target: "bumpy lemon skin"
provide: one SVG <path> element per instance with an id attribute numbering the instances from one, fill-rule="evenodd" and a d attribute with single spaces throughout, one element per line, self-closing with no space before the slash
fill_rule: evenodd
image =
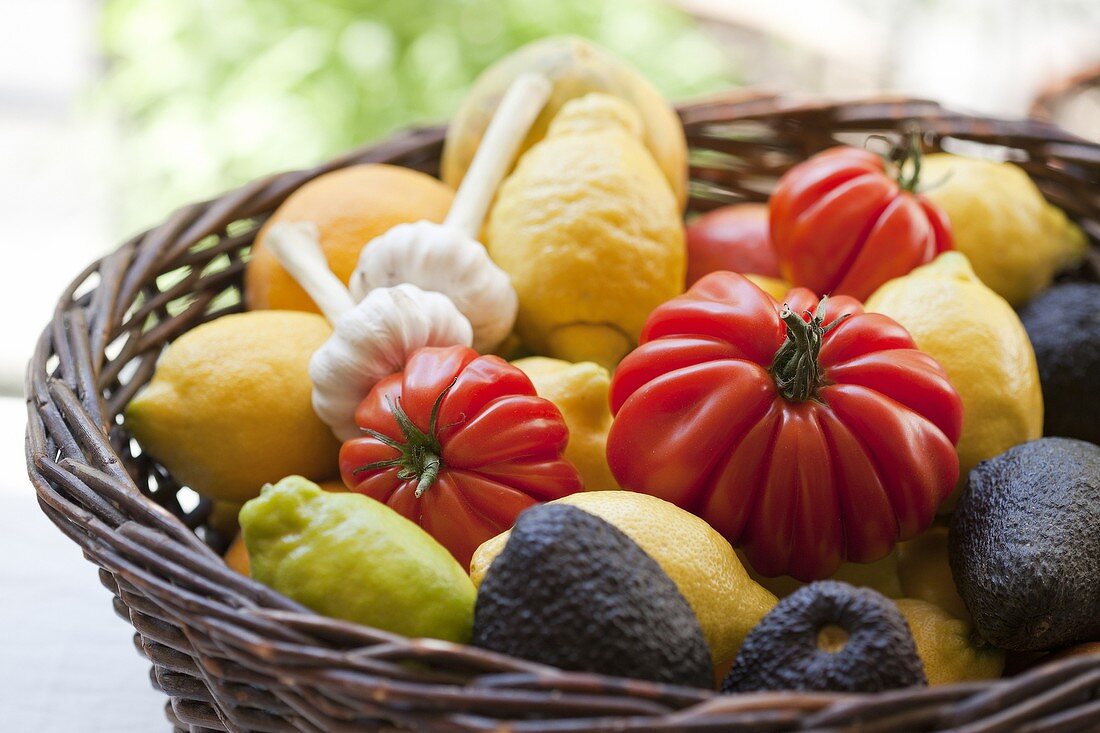
<path id="1" fill-rule="evenodd" d="M 161 356 L 152 379 L 125 409 L 125 426 L 148 454 L 164 465 L 177 481 L 214 500 L 240 503 L 257 495 L 263 485 L 296 473 L 318 481 L 337 476 L 339 443 L 312 409 L 308 363 L 311 355 L 330 335 L 331 327 L 321 315 L 289 311 L 258 311 L 225 316 L 190 330 L 170 345 Z"/>
<path id="2" fill-rule="evenodd" d="M 960 463 L 959 487 L 964 485 L 971 469 L 981 461 L 995 456 L 1016 445 L 1042 436 L 1043 404 L 1035 355 L 1023 325 L 1010 305 L 978 279 L 964 254 L 949 251 L 907 275 L 884 283 L 866 302 L 866 310 L 887 315 L 907 329 L 920 349 L 942 364 L 964 405 L 964 427 L 957 447 Z M 941 513 L 954 507 L 957 491 L 941 507 Z"/>
<path id="3" fill-rule="evenodd" d="M 615 96 L 629 103 L 637 112 L 642 124 L 642 138 L 673 191 L 681 210 L 686 205 L 688 185 L 688 151 L 684 129 L 676 112 L 649 81 L 629 64 L 605 49 L 585 39 L 574 36 L 556 36 L 535 41 L 498 60 L 478 77 L 448 128 L 442 159 L 442 179 L 453 188 L 457 189 L 508 86 L 522 73 L 537 72 L 553 83 L 551 95 L 520 147 L 519 156 L 546 136 L 550 123 L 567 102 L 590 93 L 601 93 Z"/>
<path id="4" fill-rule="evenodd" d="M 260 496 L 246 503 L 240 514 L 242 533 L 251 563 L 251 575 L 260 582 L 322 614 L 413 637 L 426 637 L 464 643 L 471 637 L 476 591 L 465 571 L 444 547 L 418 526 L 385 505 L 361 494 L 328 492 L 300 476 L 289 476 L 273 486 L 266 486 Z"/>
<path id="5" fill-rule="evenodd" d="M 635 346 L 642 326 L 654 307 L 682 292 L 686 261 L 684 233 L 674 195 L 639 138 L 640 126 L 636 113 L 625 103 L 611 96 L 592 94 L 566 103 L 543 140 L 529 149 L 500 188 L 486 230 L 490 255 L 511 277 L 520 300 L 516 331 L 526 346 L 536 353 L 571 361 L 592 361 L 610 369 Z"/>
<path id="6" fill-rule="evenodd" d="M 604 519 L 625 533 L 656 561 L 675 583 L 696 614 L 711 650 L 715 671 L 722 673 L 729 668 L 748 633 L 778 602 L 775 596 L 752 580 L 727 541 L 703 520 L 657 497 L 626 491 L 597 491 L 574 494 L 552 502 L 570 504 Z M 470 570 L 472 581 L 479 586 L 492 562 L 507 542 L 510 533 L 506 532 L 485 542 L 474 554 Z"/>
<path id="7" fill-rule="evenodd" d="M 949 218 L 955 248 L 966 255 L 979 279 L 1016 308 L 1050 284 L 1055 273 L 1078 262 L 1086 252 L 1087 240 L 1080 228 L 1068 220 L 1064 212 L 1047 202 L 1033 181 L 1017 165 L 939 153 L 924 157 L 921 177 L 927 187 L 925 196 L 940 206 Z"/>
<path id="8" fill-rule="evenodd" d="M 1001 676 L 1005 662 L 1005 651 L 984 644 L 976 636 L 967 622 L 957 619 L 939 607 L 925 601 L 913 599 L 898 599 L 896 604 L 909 625 L 930 686 L 949 684 L 973 680 L 995 679 Z"/>

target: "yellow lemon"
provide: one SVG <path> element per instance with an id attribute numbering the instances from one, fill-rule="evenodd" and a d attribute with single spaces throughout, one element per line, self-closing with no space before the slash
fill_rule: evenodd
<path id="1" fill-rule="evenodd" d="M 776 597 L 751 579 L 728 542 L 703 520 L 657 497 L 626 491 L 598 491 L 575 494 L 552 502 L 573 505 L 605 520 L 625 533 L 656 561 L 675 583 L 696 614 L 711 650 L 715 670 L 720 673 L 727 669 L 735 657 L 746 635 L 777 603 Z M 507 532 L 485 542 L 474 554 L 471 564 L 471 579 L 479 586 L 493 560 L 506 544 L 509 536 Z"/>
<path id="2" fill-rule="evenodd" d="M 923 159 L 921 177 L 930 186 L 925 195 L 940 206 L 948 216 L 956 249 L 968 257 L 979 279 L 1014 306 L 1018 306 L 1050 284 L 1056 272 L 1080 260 L 1086 251 L 1087 241 L 1081 229 L 1067 219 L 1061 210 L 1047 202 L 1035 184 L 1017 165 L 936 153 Z"/>
<path id="3" fill-rule="evenodd" d="M 170 345 L 159 360 L 153 378 L 130 403 L 125 412 L 125 425 L 146 451 L 168 469 L 176 480 L 217 501 L 242 502 L 258 495 L 264 485 L 295 473 L 320 481 L 337 475 L 339 443 L 313 411 L 311 401 L 312 386 L 307 369 L 310 356 L 328 337 L 332 329 L 321 315 L 287 311 L 258 311 L 224 316 L 189 331 Z"/>
<path id="4" fill-rule="evenodd" d="M 897 608 L 907 620 L 926 674 L 929 685 L 941 685 L 973 680 L 993 679 L 1001 676 L 1005 661 L 1004 652 L 981 641 L 966 622 L 955 618 L 942 609 L 925 601 L 913 599 L 901 599 L 896 601 Z"/>
<path id="5" fill-rule="evenodd" d="M 871 588 L 890 598 L 898 598 L 904 595 L 899 578 L 897 552 L 892 552 L 885 557 L 872 563 L 843 563 L 829 579 L 845 582 L 855 586 Z M 807 584 L 789 576 L 764 577 L 756 573 L 741 552 L 737 552 L 744 566 L 754 580 L 780 598 L 785 597 Z"/>
<path id="6" fill-rule="evenodd" d="M 569 439 L 565 455 L 580 473 L 586 490 L 606 490 L 619 488 L 608 466 L 606 455 L 606 439 L 612 420 L 608 398 L 610 376 L 607 370 L 592 362 L 573 363 L 545 357 L 528 357 L 512 362 L 532 380 L 538 394 L 554 403 L 562 413 L 569 431 Z"/>
<path id="7" fill-rule="evenodd" d="M 610 369 L 635 346 L 642 326 L 652 309 L 682 291 L 686 265 L 684 232 L 674 195 L 641 140 L 638 114 L 624 102 L 612 96 L 592 94 L 567 103 L 552 123 L 546 137 L 527 152 L 500 188 L 487 225 L 487 246 L 492 257 L 511 277 L 519 298 L 517 332 L 525 345 L 537 353 L 572 361 L 593 361 Z"/>
<path id="8" fill-rule="evenodd" d="M 781 304 L 784 298 L 791 288 L 791 284 L 782 279 L 768 276 L 753 274 L 744 274 L 745 277 L 774 298 L 777 302 Z"/>
<path id="9" fill-rule="evenodd" d="M 934 527 L 912 540 L 898 544 L 897 548 L 899 577 L 904 597 L 927 601 L 945 610 L 956 618 L 970 622 L 970 614 L 958 593 L 950 568 L 948 552 L 948 531 L 946 527 Z"/>
<path id="10" fill-rule="evenodd" d="M 884 283 L 866 302 L 867 310 L 887 315 L 907 329 L 920 349 L 935 358 L 944 368 L 964 403 L 963 431 L 957 448 L 960 462 L 959 486 L 964 485 L 969 472 L 979 461 L 996 456 L 1015 445 L 1042 436 L 1043 404 L 1034 352 L 1023 325 L 1009 304 L 979 280 L 963 253 L 948 252 L 905 276 Z M 954 506 L 954 494 L 941 509 L 947 510 Z"/>
<path id="11" fill-rule="evenodd" d="M 495 110 L 509 85 L 522 73 L 537 72 L 553 84 L 550 98 L 521 145 L 520 154 L 545 137 L 551 121 L 567 102 L 590 93 L 602 93 L 615 96 L 631 104 L 642 120 L 643 140 L 675 194 L 681 208 L 687 200 L 687 146 L 684 131 L 676 112 L 647 79 L 622 59 L 585 39 L 573 36 L 547 37 L 528 44 L 495 62 L 478 77 L 448 128 L 442 159 L 442 179 L 456 189 L 469 166 Z"/>

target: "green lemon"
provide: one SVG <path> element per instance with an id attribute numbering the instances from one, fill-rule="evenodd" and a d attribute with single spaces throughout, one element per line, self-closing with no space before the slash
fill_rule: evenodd
<path id="1" fill-rule="evenodd" d="M 476 591 L 468 575 L 447 550 L 415 524 L 383 504 L 360 494 L 327 492 L 306 478 L 293 475 L 263 489 L 260 496 L 246 503 L 239 516 L 242 532 L 251 562 L 251 577 L 319 613 L 408 636 L 467 642 L 471 634 Z"/>

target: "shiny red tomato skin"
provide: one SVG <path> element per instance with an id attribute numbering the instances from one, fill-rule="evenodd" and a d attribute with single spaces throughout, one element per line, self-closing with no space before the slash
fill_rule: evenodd
<path id="1" fill-rule="evenodd" d="M 700 278 L 711 272 L 726 270 L 746 274 L 754 274 L 778 278 L 780 274 L 778 259 L 770 238 L 767 204 L 743 203 L 724 206 L 702 215 L 686 227 L 686 241 L 688 254 L 686 284 L 689 287 Z"/>
<path id="2" fill-rule="evenodd" d="M 768 204 L 771 235 L 783 277 L 796 286 L 806 287 L 820 295 L 849 295 L 863 301 L 887 280 L 904 275 L 952 247 L 949 223 L 941 209 L 929 200 L 902 188 L 887 172 L 882 158 L 866 150 L 852 147 L 838 147 L 824 151 L 795 166 L 780 179 Z"/>
<path id="3" fill-rule="evenodd" d="M 620 363 L 612 379 L 610 398 L 614 421 L 608 438 L 607 455 L 612 472 L 622 488 L 657 495 L 704 518 L 734 545 L 742 547 L 756 571 L 768 576 L 787 574 L 804 581 L 829 577 L 843 561 L 870 562 L 885 556 L 895 544 L 926 529 L 957 480 L 959 469 L 955 448 L 962 426 L 963 404 L 939 363 L 917 348 L 906 330 L 885 315 L 866 313 L 854 298 L 839 296 L 827 300 L 825 324 L 845 319 L 823 336 L 820 357 L 825 382 L 815 398 L 797 403 L 782 396 L 770 371 L 773 357 L 787 337 L 776 301 L 739 274 L 720 272 L 706 276 L 686 293 L 656 308 L 643 328 L 639 346 Z M 784 299 L 797 314 L 814 310 L 818 298 L 805 288 L 796 288 Z"/>
<path id="4" fill-rule="evenodd" d="M 579 473 L 563 456 L 569 433 L 563 418 L 554 404 L 536 395 L 533 385 L 523 372 L 497 356 L 481 356 L 470 347 L 425 347 L 410 355 L 404 371 L 381 380 L 356 409 L 356 420 L 361 428 L 374 430 L 400 443 L 406 440 L 387 399 L 400 406 L 419 429 L 428 432 L 433 405 L 442 393 L 435 434 L 442 449 L 439 476 L 419 497 L 415 496 L 418 479 L 398 477 L 399 466 L 357 472 L 357 468 L 399 457 L 400 451 L 369 435 L 345 441 L 340 452 L 340 472 L 347 488 L 379 500 L 417 523 L 443 545 L 467 568 L 473 552 L 485 541 L 510 528 L 521 511 L 537 503 L 563 497 L 582 489 Z"/>

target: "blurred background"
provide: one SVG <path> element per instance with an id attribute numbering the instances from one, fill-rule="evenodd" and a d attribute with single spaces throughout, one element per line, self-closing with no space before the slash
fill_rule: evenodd
<path id="1" fill-rule="evenodd" d="M 410 125 L 445 121 L 481 69 L 513 48 L 544 35 L 572 33 L 593 39 L 636 64 L 670 99 L 681 100 L 744 85 L 835 95 L 888 92 L 933 98 L 955 108 L 1004 116 L 1025 116 L 1038 98 L 1061 123 L 1083 136 L 1100 138 L 1100 97 L 1077 83 L 1100 63 L 1100 3 L 1090 0 L 642 0 L 0 0 L 0 245 L 9 261 L 0 270 L 0 530 L 9 548 L 33 546 L 32 561 L 0 563 L 0 587 L 52 598 L 51 604 L 0 603 L 0 628 L 27 630 L 10 644 L 0 674 L 0 716 L 16 731 L 144 731 L 163 728 L 160 701 L 147 687 L 144 664 L 130 647 L 126 627 L 109 621 L 108 595 L 95 587 L 94 573 L 34 509 L 22 464 L 22 369 L 60 291 L 83 267 L 126 237 L 163 219 L 173 208 L 277 170 L 305 166 Z M 33 631 L 49 626 L 48 644 Z M 58 711 L 59 698 L 79 719 Z M 18 705 L 15 724 L 6 706 Z"/>
<path id="2" fill-rule="evenodd" d="M 1011 116 L 1025 115 L 1036 95 L 1051 84 L 1100 61 L 1100 3 L 1081 0 L 605 0 L 4 0 L 0 2 L 0 209 L 15 267 L 3 268 L 0 308 L 21 318 L 5 320 L 4 349 L 0 351 L 0 392 L 20 395 L 23 364 L 58 292 L 80 268 L 124 237 L 158 222 L 175 207 L 277 170 L 306 166 L 409 125 L 443 121 L 454 111 L 472 80 L 490 61 L 544 34 L 575 33 L 592 39 L 630 60 L 674 101 L 750 84 L 805 93 L 848 94 L 888 91 L 928 97 L 968 110 Z M 1058 115 L 1083 135 L 1100 131 L 1093 105 L 1063 104 Z"/>

